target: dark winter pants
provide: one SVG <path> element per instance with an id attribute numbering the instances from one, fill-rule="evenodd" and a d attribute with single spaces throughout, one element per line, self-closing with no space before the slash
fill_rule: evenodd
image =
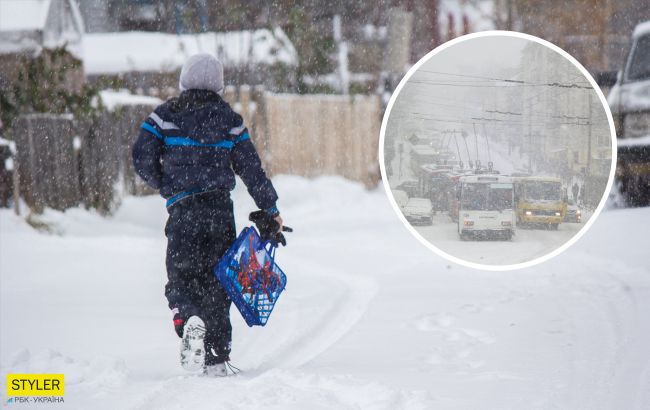
<path id="1" fill-rule="evenodd" d="M 232 329 L 229 316 L 230 300 L 212 272 L 212 268 L 235 240 L 235 226 L 231 200 L 228 191 L 216 191 L 196 195 L 180 200 L 169 208 L 169 216 L 165 230 L 168 241 L 166 265 L 168 274 L 168 282 L 164 291 L 171 309 L 178 308 L 182 318 L 186 319 L 193 315 L 198 315 L 204 322 L 207 330 L 205 341 L 207 365 L 226 361 L 230 352 L 231 334 Z"/>

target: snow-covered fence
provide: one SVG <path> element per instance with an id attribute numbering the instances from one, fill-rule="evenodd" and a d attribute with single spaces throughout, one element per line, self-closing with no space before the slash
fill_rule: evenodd
<path id="1" fill-rule="evenodd" d="M 79 181 L 79 172 L 74 143 L 74 125 L 72 115 L 44 114 L 28 114 L 18 118 L 14 127 L 14 134 L 17 150 L 17 158 L 20 165 L 20 179 L 21 195 L 29 206 L 34 210 L 39 211 L 46 207 L 62 210 L 78 205 L 81 200 L 81 191 Z"/>

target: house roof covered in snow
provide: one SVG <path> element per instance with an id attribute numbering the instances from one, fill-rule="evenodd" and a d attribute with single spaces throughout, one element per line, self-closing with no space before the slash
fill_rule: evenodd
<path id="1" fill-rule="evenodd" d="M 107 110 L 112 111 L 119 107 L 133 105 L 149 105 L 154 107 L 163 103 L 163 101 L 155 97 L 131 94 L 128 90 L 122 90 L 116 91 L 107 89 L 99 92 L 99 97 L 103 105 Z"/>
<path id="2" fill-rule="evenodd" d="M 280 27 L 272 30 L 262 29 L 249 31 L 217 32 L 179 35 L 155 32 L 137 32 L 91 33 L 85 35 L 83 40 L 84 52 L 83 62 L 86 73 L 91 75 L 114 74 L 137 71 L 142 72 L 162 71 L 169 72 L 179 69 L 189 56 L 199 52 L 208 52 L 217 56 L 223 63 L 225 67 L 237 67 L 251 64 L 251 65 L 283 63 L 292 66 L 297 65 L 297 53 L 292 43 Z"/>
<path id="3" fill-rule="evenodd" d="M 42 30 L 45 26 L 48 11 L 51 1 L 49 0 L 0 0 L 0 32 L 8 31 L 31 30 Z"/>
<path id="4" fill-rule="evenodd" d="M 38 52 L 43 48 L 56 48 L 67 44 L 69 50 L 75 54 L 80 55 L 81 40 L 84 30 L 82 18 L 75 0 L 0 0 L 0 54 L 23 52 Z"/>

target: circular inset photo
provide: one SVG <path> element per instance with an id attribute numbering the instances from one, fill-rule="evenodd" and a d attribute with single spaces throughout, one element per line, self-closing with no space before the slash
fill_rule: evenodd
<path id="1" fill-rule="evenodd" d="M 516 269 L 538 263 L 558 254 L 570 246 L 589 228 L 604 205 L 614 176 L 616 150 L 612 117 L 602 93 L 589 73 L 570 55 L 547 41 L 521 33 L 494 31 L 463 36 L 438 47 L 418 62 L 399 84 L 388 105 L 381 128 L 380 163 L 384 184 L 397 214 L 413 234 L 435 252 L 455 262 L 474 267 L 493 270 Z"/>

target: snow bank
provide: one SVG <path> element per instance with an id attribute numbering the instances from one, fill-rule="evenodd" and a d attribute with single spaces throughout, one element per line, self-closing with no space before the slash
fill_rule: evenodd
<path id="1" fill-rule="evenodd" d="M 82 385 L 87 388 L 102 389 L 122 388 L 128 379 L 128 373 L 125 363 L 99 354 L 90 360 L 77 360 L 65 356 L 58 352 L 47 349 L 41 351 L 33 355 L 29 350 L 24 349 L 15 353 L 10 363 L 5 370 L 9 373 L 61 373 L 65 374 L 65 382 L 66 388 L 76 388 Z"/>

